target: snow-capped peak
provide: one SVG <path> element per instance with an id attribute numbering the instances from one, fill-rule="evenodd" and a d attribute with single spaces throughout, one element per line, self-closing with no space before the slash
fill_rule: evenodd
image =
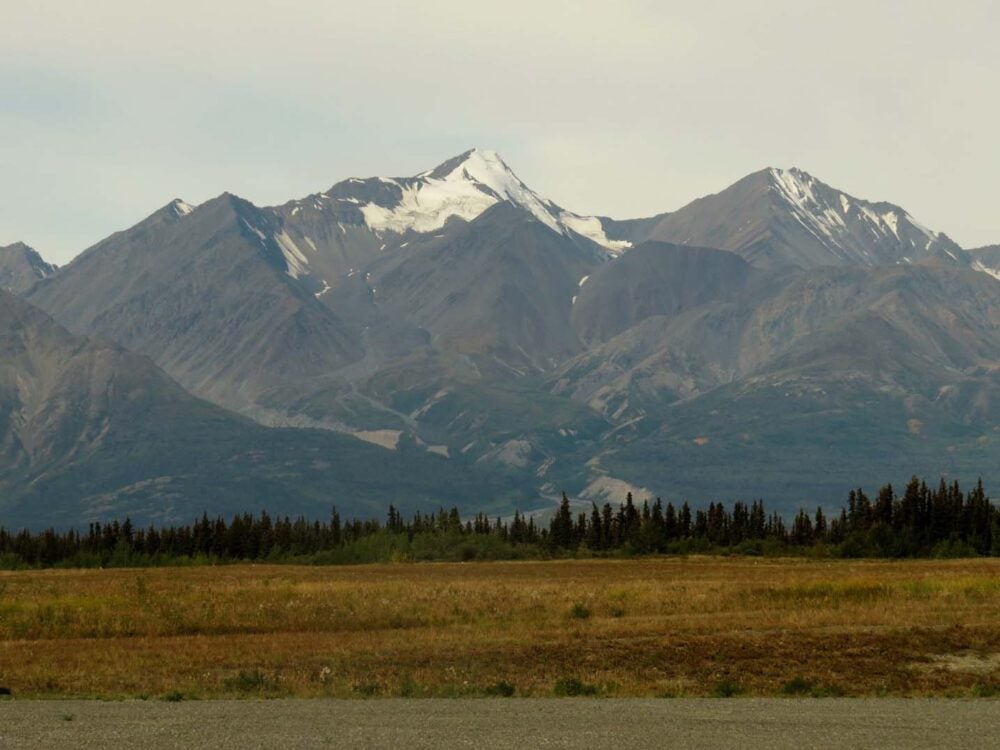
<path id="1" fill-rule="evenodd" d="M 486 188 L 502 200 L 506 200 L 527 210 L 536 218 L 554 231 L 561 233 L 565 231 L 553 214 L 557 208 L 551 201 L 542 198 L 527 187 L 513 172 L 495 151 L 474 149 L 469 152 L 465 161 L 452 173 L 452 177 L 461 170 L 462 176 L 473 181 L 479 189 Z"/>
<path id="2" fill-rule="evenodd" d="M 581 217 L 561 209 L 550 200 L 542 198 L 523 183 L 495 151 L 473 149 L 435 169 L 412 178 L 398 179 L 378 178 L 380 182 L 398 187 L 401 193 L 399 200 L 391 205 L 371 201 L 360 207 L 368 226 L 373 230 L 403 233 L 408 231 L 429 232 L 439 230 L 452 216 L 471 221 L 502 200 L 521 207 L 554 232 L 565 235 L 570 231 L 588 238 L 613 251 L 619 251 L 629 245 L 608 239 L 598 218 Z"/>
<path id="3" fill-rule="evenodd" d="M 854 198 L 832 188 L 800 169 L 783 169 L 771 168 L 767 170 L 771 188 L 786 205 L 797 222 L 835 255 L 847 258 L 852 257 L 867 264 L 876 264 L 890 259 L 908 261 L 910 255 L 919 255 L 928 251 L 939 238 L 938 233 L 929 230 L 900 208 L 884 203 L 874 203 Z M 889 251 L 888 256 L 880 259 L 872 256 L 866 246 L 873 241 L 882 245 Z M 944 252 L 955 257 L 944 247 Z"/>
<path id="4" fill-rule="evenodd" d="M 470 221 L 500 201 L 508 201 L 525 209 L 552 230 L 561 233 L 565 232 L 554 216 L 554 206 L 530 190 L 512 171 L 494 151 L 474 149 L 436 169 L 410 179 L 378 178 L 380 182 L 397 186 L 403 193 L 396 206 L 385 206 L 370 202 L 361 208 L 368 225 L 377 230 L 430 232 L 440 229 L 449 218 L 456 217 Z"/>

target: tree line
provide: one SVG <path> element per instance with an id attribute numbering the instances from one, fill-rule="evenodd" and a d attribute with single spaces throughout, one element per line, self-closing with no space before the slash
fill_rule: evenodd
<path id="1" fill-rule="evenodd" d="M 890 483 L 871 498 L 861 489 L 850 491 L 846 506 L 829 518 L 820 507 L 814 513 L 801 510 L 788 521 L 780 514 L 766 511 L 763 501 L 710 504 L 694 511 L 687 502 L 677 507 L 658 498 L 637 504 L 630 493 L 617 507 L 609 503 L 575 512 L 565 493 L 556 513 L 546 525 L 516 511 L 512 519 L 488 518 L 484 513 L 463 521 L 457 508 L 405 517 L 391 505 L 386 520 L 342 520 L 335 509 L 327 521 L 246 513 L 227 520 L 206 516 L 189 525 L 137 528 L 129 520 L 90 524 L 87 530 L 10 531 L 0 527 L 0 567 L 92 567 L 252 561 L 292 561 L 322 564 L 353 563 L 409 559 L 444 560 L 501 559 L 591 554 L 626 555 L 726 552 L 740 554 L 814 554 L 849 557 L 1000 556 L 1000 510 L 987 497 L 981 481 L 966 494 L 955 481 L 932 487 L 914 477 L 899 495 Z"/>

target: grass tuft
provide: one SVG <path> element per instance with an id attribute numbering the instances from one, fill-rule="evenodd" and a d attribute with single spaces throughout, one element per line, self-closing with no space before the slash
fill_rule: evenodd
<path id="1" fill-rule="evenodd" d="M 816 687 L 812 681 L 808 680 L 801 676 L 796 676 L 782 685 L 781 689 L 781 693 L 785 695 L 801 696 L 802 695 L 811 695 L 815 691 Z"/>
<path id="2" fill-rule="evenodd" d="M 578 678 L 573 677 L 559 679 L 554 686 L 554 691 L 555 695 L 563 697 L 593 696 L 597 694 L 598 690 L 596 685 L 585 683 Z"/>
<path id="3" fill-rule="evenodd" d="M 240 693 L 261 692 L 276 688 L 276 681 L 268 678 L 263 671 L 256 669 L 251 670 L 241 670 L 237 675 L 225 679 L 223 684 L 227 690 Z"/>
<path id="4" fill-rule="evenodd" d="M 353 687 L 354 692 L 365 697 L 376 697 L 382 694 L 383 690 L 383 686 L 376 682 L 364 682 L 355 684 Z"/>

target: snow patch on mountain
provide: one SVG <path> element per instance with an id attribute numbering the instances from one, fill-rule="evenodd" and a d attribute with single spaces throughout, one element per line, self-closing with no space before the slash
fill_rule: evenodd
<path id="1" fill-rule="evenodd" d="M 432 170 L 408 179 L 376 178 L 383 184 L 399 188 L 402 196 L 394 206 L 371 201 L 359 206 L 367 226 L 375 231 L 391 231 L 401 234 L 411 231 L 426 233 L 440 230 L 453 216 L 470 222 L 501 201 L 507 201 L 525 210 L 552 231 L 564 235 L 571 232 L 596 242 L 615 254 L 630 246 L 629 242 L 609 240 L 599 218 L 583 217 L 561 209 L 550 200 L 542 198 L 523 183 L 494 151 L 475 149 L 465 154 L 462 160 L 443 176 L 434 176 L 438 170 Z"/>
<path id="2" fill-rule="evenodd" d="M 274 239 L 280 248 L 286 262 L 288 275 L 296 279 L 307 274 L 308 259 L 286 232 L 283 230 L 274 235 Z"/>
<path id="3" fill-rule="evenodd" d="M 449 218 L 457 217 L 470 221 L 496 203 L 496 199 L 475 187 L 472 183 L 459 180 L 452 181 L 427 178 L 425 182 L 403 189 L 402 199 L 398 205 L 389 208 L 371 202 L 361 207 L 367 225 L 373 230 L 386 230 L 402 233 L 409 231 L 428 232 L 440 229 Z"/>
<path id="4" fill-rule="evenodd" d="M 369 227 L 376 230 L 430 232 L 442 228 L 448 219 L 455 217 L 471 221 L 500 201 L 506 200 L 524 208 L 552 230 L 560 233 L 564 231 L 553 216 L 550 203 L 538 197 L 519 180 L 495 152 L 474 150 L 448 174 L 439 179 L 426 174 L 405 182 L 379 177 L 382 183 L 397 186 L 402 190 L 402 198 L 396 206 L 386 207 L 372 202 L 362 206 L 361 210 Z"/>
<path id="5" fill-rule="evenodd" d="M 584 217 L 564 211 L 559 216 L 561 224 L 579 235 L 583 236 L 617 254 L 622 252 L 632 247 L 632 243 L 626 240 L 612 240 L 607 237 L 601 221 L 598 217 Z"/>
<path id="6" fill-rule="evenodd" d="M 1000 269 L 989 267 L 984 264 L 979 260 L 974 260 L 971 267 L 975 270 L 986 274 L 1000 281 Z"/>
<path id="7" fill-rule="evenodd" d="M 898 219 L 898 215 L 894 212 L 891 211 L 882 215 L 881 218 L 897 238 L 899 240 Z"/>
<path id="8" fill-rule="evenodd" d="M 240 221 L 255 235 L 256 235 L 263 245 L 266 247 L 266 235 L 258 228 L 253 225 L 248 221 L 244 218 L 241 217 Z"/>

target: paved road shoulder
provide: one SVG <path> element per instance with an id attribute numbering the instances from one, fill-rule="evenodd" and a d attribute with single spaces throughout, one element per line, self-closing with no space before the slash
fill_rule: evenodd
<path id="1" fill-rule="evenodd" d="M 0 748 L 140 747 L 146 750 L 166 748 L 387 748 L 551 748 L 742 747 L 790 749 L 864 747 L 895 748 L 996 748 L 1000 730 L 1000 700 L 891 699 L 625 699 L 528 699 L 422 700 L 386 699 L 349 701 L 311 700 L 149 702 L 47 701 L 0 701 Z"/>

